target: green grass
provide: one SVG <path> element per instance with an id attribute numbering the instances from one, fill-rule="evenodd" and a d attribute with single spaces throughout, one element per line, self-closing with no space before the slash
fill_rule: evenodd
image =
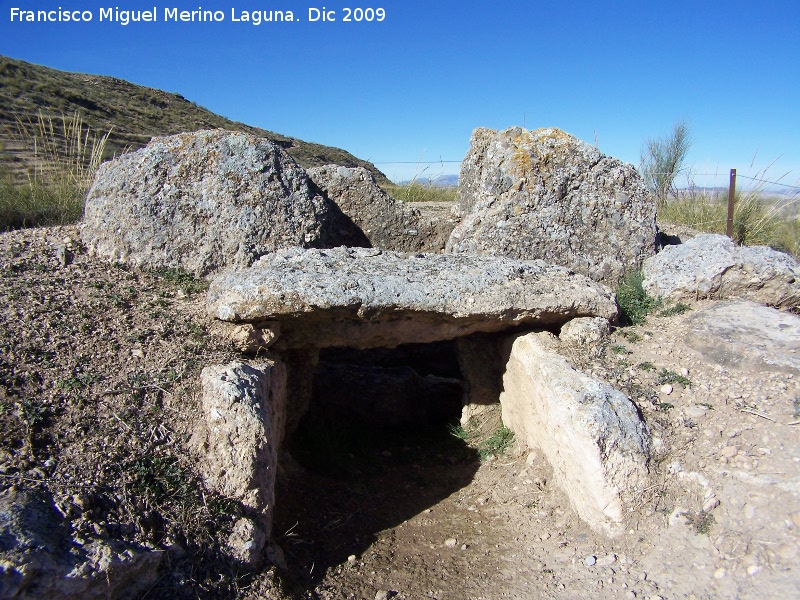
<path id="1" fill-rule="evenodd" d="M 639 364 L 638 367 L 642 370 L 647 372 L 652 371 L 654 371 L 656 367 L 655 366 L 652 362 L 647 361 Z"/>
<path id="2" fill-rule="evenodd" d="M 641 271 L 635 271 L 626 275 L 621 282 L 617 290 L 617 300 L 620 310 L 619 320 L 622 325 L 637 325 L 643 323 L 648 315 L 659 306 L 659 302 L 647 294 L 642 287 L 643 275 Z"/>
<path id="3" fill-rule="evenodd" d="M 688 311 L 692 308 L 690 306 L 682 302 L 678 302 L 678 303 L 657 313 L 657 316 L 662 317 L 667 317 L 679 315 L 683 314 Z"/>
<path id="4" fill-rule="evenodd" d="M 381 186 L 391 197 L 404 202 L 455 202 L 457 191 L 455 187 L 442 187 L 414 182 L 405 185 L 385 184 Z"/>
<path id="5" fill-rule="evenodd" d="M 620 335 L 630 342 L 635 343 L 639 342 L 643 338 L 639 334 L 634 331 L 626 330 L 621 330 Z"/>
<path id="6" fill-rule="evenodd" d="M 470 420 L 466 427 L 459 424 L 449 425 L 448 430 L 450 435 L 476 449 L 480 460 L 484 461 L 492 457 L 500 456 L 504 454 L 514 441 L 514 433 L 501 423 L 495 430 L 488 434 L 484 431 L 480 430 L 474 420 Z"/>
<path id="7" fill-rule="evenodd" d="M 13 173 L 7 165 L 0 165 L 0 230 L 37 226 L 61 225 L 78 221 L 82 217 L 85 198 L 103 155 L 109 133 L 101 134 L 88 127 L 77 112 L 71 116 L 49 117 L 39 112 L 35 120 L 18 118 L 16 122 L 16 138 L 18 143 L 28 149 L 32 165 L 23 176 Z"/>
<path id="8" fill-rule="evenodd" d="M 627 348 L 623 345 L 619 344 L 614 344 L 609 347 L 612 352 L 616 354 L 625 355 L 632 354 L 632 351 Z"/>
<path id="9" fill-rule="evenodd" d="M 688 387 L 691 385 L 691 381 L 687 378 L 673 371 L 663 368 L 658 374 L 655 381 L 656 385 L 671 384 L 679 384 L 684 387 Z"/>
<path id="10" fill-rule="evenodd" d="M 478 449 L 479 456 L 482 461 L 491 457 L 500 456 L 504 454 L 506 450 L 510 447 L 514 440 L 514 434 L 511 430 L 504 426 L 500 426 L 492 435 L 479 444 Z"/>
<path id="11" fill-rule="evenodd" d="M 737 192 L 735 199 L 733 227 L 733 240 L 740 245 L 766 245 L 778 250 L 800 257 L 800 221 L 793 215 L 786 212 L 791 200 L 771 200 L 759 190 L 748 192 Z M 727 194 L 690 194 L 679 198 L 672 198 L 661 206 L 658 213 L 659 221 L 685 225 L 699 231 L 710 233 L 725 234 L 727 227 Z"/>

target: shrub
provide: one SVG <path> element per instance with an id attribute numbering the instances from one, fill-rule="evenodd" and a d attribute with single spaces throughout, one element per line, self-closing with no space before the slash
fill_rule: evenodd
<path id="1" fill-rule="evenodd" d="M 619 321 L 623 325 L 637 325 L 643 323 L 647 315 L 659 306 L 657 300 L 648 295 L 642 287 L 643 275 L 641 271 L 636 271 L 628 274 L 624 277 L 619 286 L 616 293 L 617 301 L 620 311 Z"/>
<path id="2" fill-rule="evenodd" d="M 109 133 L 98 135 L 86 126 L 78 113 L 69 118 L 63 115 L 59 118 L 47 117 L 39 113 L 35 122 L 17 117 L 17 138 L 31 150 L 33 165 L 21 182 L 16 180 L 13 173 L 7 167 L 0 170 L 0 230 L 12 229 L 24 227 L 63 224 L 74 222 L 81 218 L 86 194 L 102 159 Z"/>
<path id="3" fill-rule="evenodd" d="M 641 152 L 640 171 L 648 187 L 655 198 L 658 206 L 665 204 L 670 194 L 676 195 L 674 184 L 677 175 L 684 169 L 684 165 L 691 143 L 691 135 L 689 125 L 681 120 L 674 125 L 672 133 L 660 138 L 652 138 L 647 140 Z"/>

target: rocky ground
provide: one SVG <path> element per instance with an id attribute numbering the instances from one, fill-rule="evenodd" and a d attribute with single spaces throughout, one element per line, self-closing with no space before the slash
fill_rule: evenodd
<path id="1" fill-rule="evenodd" d="M 596 354 L 576 351 L 567 357 L 577 366 L 625 391 L 641 410 L 656 440 L 651 483 L 628 516 L 625 534 L 610 540 L 590 530 L 575 516 L 541 454 L 521 449 L 500 434 L 497 410 L 483 414 L 476 434 L 455 427 L 379 434 L 368 429 L 302 430 L 288 448 L 280 473 L 274 533 L 285 554 L 289 572 L 247 575 L 229 561 L 222 549 L 238 510 L 204 488 L 185 449 L 198 416 L 198 374 L 203 365 L 226 362 L 237 356 L 204 313 L 204 284 L 174 271 L 143 272 L 93 260 L 80 250 L 76 227 L 0 233 L 0 498 L 33 490 L 52 495 L 78 544 L 115 540 L 165 553 L 158 580 L 142 597 L 493 599 L 504 598 L 786 598 L 800 595 L 800 357 L 800 332 L 796 317 L 747 304 L 705 301 L 651 316 L 641 325 L 617 329 Z"/>

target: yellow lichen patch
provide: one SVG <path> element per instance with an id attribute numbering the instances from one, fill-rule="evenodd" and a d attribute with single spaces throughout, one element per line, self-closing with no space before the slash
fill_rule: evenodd
<path id="1" fill-rule="evenodd" d="M 518 135 L 513 139 L 514 149 L 512 159 L 516 168 L 517 174 L 520 178 L 532 176 L 531 141 L 530 132 L 524 131 L 522 134 Z"/>
<path id="2" fill-rule="evenodd" d="M 560 141 L 569 142 L 575 139 L 572 135 L 557 128 L 543 128 L 531 132 L 531 137 L 535 136 L 540 141 L 544 138 L 555 142 Z"/>

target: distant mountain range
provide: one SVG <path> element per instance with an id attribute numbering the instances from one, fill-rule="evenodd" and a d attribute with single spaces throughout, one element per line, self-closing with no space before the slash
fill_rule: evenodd
<path id="1" fill-rule="evenodd" d="M 0 56 L 0 146 L 4 161 L 16 169 L 24 168 L 31 162 L 31 152 L 16 138 L 16 119 L 35 121 L 39 112 L 47 116 L 72 116 L 77 110 L 85 123 L 101 134 L 111 130 L 105 154 L 110 157 L 123 151 L 137 149 L 147 144 L 151 137 L 215 128 L 241 131 L 269 139 L 282 147 L 300 164 L 306 168 L 328 164 L 365 167 L 372 172 L 380 183 L 388 183 L 386 176 L 371 163 L 364 161 L 341 149 L 308 142 L 230 120 L 199 106 L 180 95 L 137 85 L 114 77 L 69 73 Z"/>
<path id="2" fill-rule="evenodd" d="M 459 175 L 441 175 L 433 178 L 428 178 L 424 177 L 400 182 L 399 185 L 406 185 L 412 183 L 416 183 L 424 185 L 429 185 L 435 187 L 457 187 Z"/>

